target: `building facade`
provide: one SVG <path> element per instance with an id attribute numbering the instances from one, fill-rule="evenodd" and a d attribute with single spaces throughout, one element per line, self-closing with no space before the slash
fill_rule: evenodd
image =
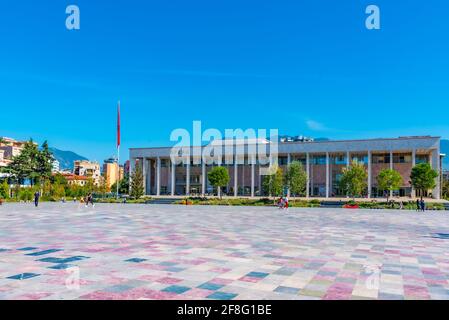
<path id="1" fill-rule="evenodd" d="M 18 141 L 14 139 L 3 137 L 0 143 L 0 167 L 5 167 L 9 165 L 12 161 L 13 158 L 19 155 L 22 151 L 26 143 L 26 142 L 22 141 Z"/>
<path id="2" fill-rule="evenodd" d="M 115 158 L 111 158 L 106 160 L 105 159 L 103 166 L 103 176 L 105 180 L 106 184 L 106 186 L 110 189 L 112 185 L 119 181 L 120 179 L 120 168 Z"/>
<path id="3" fill-rule="evenodd" d="M 385 193 L 377 188 L 377 176 L 382 169 L 393 169 L 398 171 L 404 180 L 399 191 L 392 193 L 393 196 L 412 197 L 419 196 L 410 184 L 410 176 L 412 168 L 418 163 L 430 163 L 432 167 L 440 173 L 440 177 L 436 181 L 436 188 L 423 196 L 431 196 L 436 199 L 440 199 L 441 193 L 441 166 L 440 137 L 419 136 L 386 139 L 378 139 L 335 141 L 306 141 L 280 142 L 277 146 L 277 164 L 285 171 L 289 163 L 296 161 L 301 162 L 307 174 L 308 180 L 305 197 L 317 197 L 328 198 L 345 196 L 339 187 L 339 181 L 343 169 L 355 160 L 364 164 L 368 173 L 366 198 L 384 197 Z M 184 163 L 178 164 L 171 160 L 172 148 L 130 148 L 130 172 L 137 165 L 142 167 L 144 178 L 144 190 L 147 195 L 169 195 L 173 196 L 182 195 L 209 195 L 214 194 L 214 190 L 207 180 L 207 173 L 215 166 L 219 165 L 227 167 L 231 179 L 227 187 L 223 188 L 223 193 L 232 196 L 245 196 L 249 197 L 264 196 L 262 185 L 264 170 L 270 165 L 258 163 L 258 160 L 252 161 L 247 153 L 251 146 L 248 142 L 243 148 L 235 148 L 232 157 L 241 161 L 230 164 L 224 160 L 221 164 L 208 164 L 200 158 L 198 162 L 192 157 Z M 199 154 L 208 146 L 190 148 L 190 155 Z M 225 158 L 230 156 L 223 152 Z"/>
<path id="4" fill-rule="evenodd" d="M 96 162 L 94 162 L 83 160 L 77 160 L 79 161 L 74 161 L 74 167 L 73 174 L 77 176 L 85 176 L 83 177 L 91 178 L 94 184 L 98 186 L 100 184 L 102 176 L 101 178 L 100 164 Z"/>
<path id="5" fill-rule="evenodd" d="M 65 178 L 66 179 L 68 184 L 71 185 L 76 185 L 82 187 L 88 184 L 88 178 L 84 176 L 80 176 L 73 174 L 62 174 Z"/>

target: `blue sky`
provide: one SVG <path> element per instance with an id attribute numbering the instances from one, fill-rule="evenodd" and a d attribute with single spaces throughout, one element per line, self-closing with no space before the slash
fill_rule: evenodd
<path id="1" fill-rule="evenodd" d="M 115 124 L 117 99 L 122 101 L 122 148 L 168 145 L 171 130 L 178 128 L 191 128 L 193 120 L 202 120 L 204 128 L 278 128 L 282 134 L 300 134 L 337 139 L 429 134 L 449 138 L 449 26 L 447 22 L 449 2 L 445 0 L 414 1 L 406 0 L 336 1 L 312 0 L 304 1 L 172 0 L 168 1 L 106 0 L 90 1 L 18 0 L 2 5 L 0 9 L 0 135 L 24 139 L 31 137 L 40 142 L 47 139 L 56 148 L 74 151 L 100 162 L 115 152 Z M 65 7 L 76 3 L 81 9 L 81 31 L 68 31 L 65 27 Z M 381 30 L 375 31 L 365 29 L 365 7 L 374 3 L 381 8 Z"/>

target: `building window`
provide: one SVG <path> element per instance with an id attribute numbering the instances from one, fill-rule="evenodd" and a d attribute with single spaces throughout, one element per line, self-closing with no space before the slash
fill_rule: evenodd
<path id="1" fill-rule="evenodd" d="M 326 165 L 326 156 L 314 156 L 312 159 L 312 164 L 315 165 Z"/>
<path id="2" fill-rule="evenodd" d="M 278 160 L 278 164 L 281 165 L 288 165 L 288 157 L 279 157 Z"/>
<path id="3" fill-rule="evenodd" d="M 332 163 L 336 165 L 345 165 L 347 164 L 346 160 L 346 156 L 342 155 L 338 155 L 338 156 L 333 157 L 333 159 Z"/>
<path id="4" fill-rule="evenodd" d="M 372 163 L 375 164 L 389 164 L 390 162 L 390 154 L 374 154 L 372 157 Z"/>
<path id="5" fill-rule="evenodd" d="M 416 164 L 427 163 L 429 163 L 429 156 L 427 155 L 416 155 Z"/>
<path id="6" fill-rule="evenodd" d="M 412 155 L 410 154 L 394 154 L 393 157 L 393 162 L 396 163 L 412 163 Z"/>
<path id="7" fill-rule="evenodd" d="M 351 162 L 356 162 L 364 164 L 368 164 L 368 155 L 362 155 L 358 154 L 360 155 L 351 155 Z"/>

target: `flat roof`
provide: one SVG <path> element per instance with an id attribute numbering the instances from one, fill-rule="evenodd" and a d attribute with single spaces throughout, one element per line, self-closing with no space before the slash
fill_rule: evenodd
<path id="1" fill-rule="evenodd" d="M 309 141 L 296 141 L 282 142 L 278 142 L 279 145 L 297 145 L 316 144 L 337 143 L 360 142 L 386 141 L 408 140 L 427 139 L 441 139 L 441 136 L 402 136 L 404 137 L 390 138 L 378 138 L 360 139 L 338 140 L 331 140 Z M 147 147 L 129 148 L 129 150 L 156 149 L 162 149 L 171 148 L 175 146 L 166 146 L 164 147 Z M 201 146 L 190 146 L 196 148 L 202 148 L 208 146 L 208 144 Z M 184 147 L 189 147 L 187 146 L 177 146 L 181 148 Z M 241 140 L 240 138 L 236 140 Z"/>

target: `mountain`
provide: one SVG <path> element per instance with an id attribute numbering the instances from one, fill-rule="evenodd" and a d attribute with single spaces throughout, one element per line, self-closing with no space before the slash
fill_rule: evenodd
<path id="1" fill-rule="evenodd" d="M 443 168 L 447 170 L 449 170 L 449 140 L 441 140 L 441 153 L 446 154 L 446 156 L 443 160 Z"/>
<path id="2" fill-rule="evenodd" d="M 61 171 L 62 170 L 72 170 L 73 168 L 73 164 L 75 160 L 88 160 L 88 159 L 75 153 L 71 151 L 64 151 L 54 148 L 49 148 L 51 152 L 52 152 L 55 159 L 59 161 Z"/>

